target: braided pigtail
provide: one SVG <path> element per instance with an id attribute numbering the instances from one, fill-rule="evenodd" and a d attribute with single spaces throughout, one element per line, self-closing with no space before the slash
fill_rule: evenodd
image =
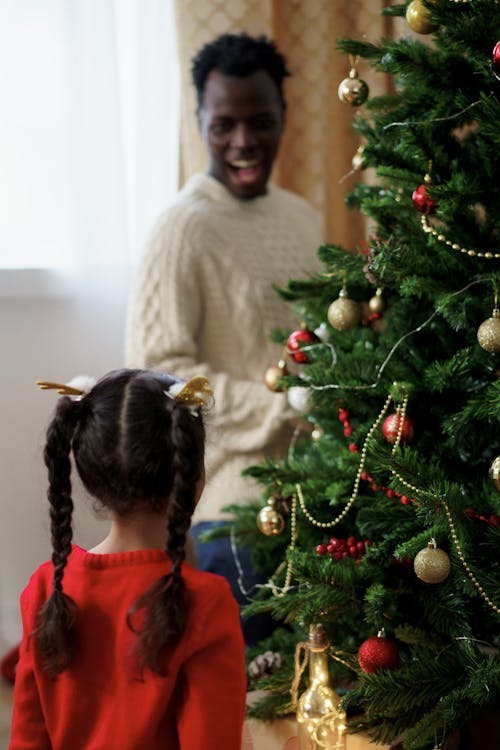
<path id="1" fill-rule="evenodd" d="M 52 561 L 54 569 L 53 588 L 52 593 L 39 612 L 37 627 L 33 634 L 38 644 L 44 665 L 46 671 L 55 676 L 64 670 L 71 661 L 74 650 L 74 635 L 73 630 L 75 607 L 73 600 L 64 594 L 62 582 L 67 559 L 71 550 L 73 501 L 71 495 L 71 463 L 70 458 L 72 439 L 81 408 L 81 403 L 65 397 L 59 400 L 54 418 L 48 427 L 44 455 L 49 477 L 49 487 L 47 493 L 50 504 L 51 536 L 52 544 Z"/>
<path id="2" fill-rule="evenodd" d="M 191 410 L 182 404 L 171 402 L 171 431 L 172 461 L 171 469 L 173 479 L 167 506 L 167 532 L 166 551 L 172 562 L 171 572 L 164 576 L 137 601 L 129 617 L 129 624 L 138 636 L 139 665 L 141 670 L 147 667 L 160 674 L 164 674 L 160 659 L 162 650 L 175 644 L 184 631 L 186 618 L 185 583 L 181 573 L 182 564 L 185 558 L 186 537 L 189 529 L 197 498 L 197 485 L 202 473 L 204 444 L 204 430 L 200 413 L 193 414 Z M 143 626 L 139 631 L 131 626 L 131 614 L 141 607 L 145 610 Z"/>

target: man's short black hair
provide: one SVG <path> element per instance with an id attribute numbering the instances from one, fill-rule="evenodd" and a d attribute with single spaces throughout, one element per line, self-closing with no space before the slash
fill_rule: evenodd
<path id="1" fill-rule="evenodd" d="M 197 95 L 198 108 L 201 108 L 205 83 L 208 75 L 214 68 L 224 74 L 239 77 L 246 77 L 260 70 L 264 70 L 276 84 L 283 107 L 287 107 L 283 92 L 283 79 L 291 74 L 287 68 L 286 59 L 278 50 L 274 41 L 262 36 L 255 38 L 245 33 L 238 34 L 224 34 L 204 45 L 192 60 L 192 81 L 195 87 Z"/>

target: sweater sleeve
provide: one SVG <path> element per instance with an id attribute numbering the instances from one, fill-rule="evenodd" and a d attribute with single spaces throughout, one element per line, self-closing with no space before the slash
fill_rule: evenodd
<path id="1" fill-rule="evenodd" d="M 23 636 L 20 648 L 20 655 L 16 675 L 14 691 L 14 703 L 9 750 L 51 750 L 52 746 L 45 725 L 34 669 L 34 643 L 29 637 L 34 627 L 36 611 L 30 584 L 21 596 L 21 611 L 23 623 Z"/>
<path id="2" fill-rule="evenodd" d="M 245 711 L 246 685 L 244 648 L 238 607 L 225 580 L 221 579 L 216 592 L 212 594 L 204 613 L 199 613 L 196 625 L 195 647 L 183 667 L 183 691 L 177 722 L 180 750 L 240 750 Z"/>
<path id="3" fill-rule="evenodd" d="M 137 276 L 137 281 L 130 305 L 127 328 L 126 356 L 127 366 L 166 371 L 185 378 L 201 374 L 208 378 L 214 391 L 215 407 L 210 420 L 216 431 L 219 427 L 224 440 L 234 452 L 267 451 L 298 416 L 288 405 L 285 394 L 270 392 L 263 382 L 232 377 L 228 372 L 215 371 L 208 362 L 202 360 L 197 340 L 203 314 L 203 257 L 193 251 L 190 220 L 178 212 L 165 216 L 144 258 Z"/>

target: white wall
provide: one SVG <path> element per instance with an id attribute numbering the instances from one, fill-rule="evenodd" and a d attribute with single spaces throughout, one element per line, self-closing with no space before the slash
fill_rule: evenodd
<path id="1" fill-rule="evenodd" d="M 124 364 L 124 338 L 126 307 L 130 273 L 101 270 L 92 278 L 75 280 L 58 276 L 49 271 L 0 271 L 0 606 L 0 656 L 19 639 L 21 633 L 18 606 L 19 594 L 36 566 L 50 555 L 46 470 L 43 461 L 44 433 L 57 399 L 55 392 L 42 392 L 35 385 L 35 380 L 44 379 L 64 382 L 77 374 L 101 375 Z M 96 519 L 88 501 L 76 486 L 75 493 L 76 508 L 74 540 L 83 546 L 93 546 L 107 531 L 106 521 Z"/>

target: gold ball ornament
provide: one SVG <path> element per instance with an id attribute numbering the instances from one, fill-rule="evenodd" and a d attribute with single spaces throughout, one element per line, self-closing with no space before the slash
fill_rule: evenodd
<path id="1" fill-rule="evenodd" d="M 444 550 L 437 548 L 435 541 L 431 539 L 427 547 L 420 551 L 414 558 L 414 569 L 417 577 L 426 583 L 434 584 L 443 582 L 449 575 L 451 565 L 449 557 Z"/>
<path id="2" fill-rule="evenodd" d="M 498 492 L 500 492 L 500 456 L 497 456 L 493 461 L 490 467 L 489 472 L 489 477 L 492 481 L 493 485 Z"/>
<path id="3" fill-rule="evenodd" d="M 288 371 L 284 362 L 285 361 L 281 361 L 276 365 L 272 366 L 267 369 L 264 376 L 264 382 L 268 389 L 274 392 L 281 392 L 286 389 L 278 385 L 280 379 L 288 374 Z"/>
<path id="4" fill-rule="evenodd" d="M 500 353 L 500 309 L 496 307 L 493 311 L 492 316 L 481 324 L 477 332 L 477 338 L 481 347 L 487 351 L 493 353 Z"/>
<path id="5" fill-rule="evenodd" d="M 349 298 L 346 290 L 342 289 L 339 294 L 339 298 L 331 303 L 328 309 L 327 316 L 329 322 L 334 329 L 342 331 L 348 331 L 358 325 L 362 316 L 361 306 L 355 301 Z"/>
<path id="6" fill-rule="evenodd" d="M 281 534 L 285 527 L 285 521 L 283 516 L 275 507 L 275 501 L 272 497 L 263 508 L 257 513 L 257 525 L 262 534 L 266 536 L 272 536 Z"/>
<path id="7" fill-rule="evenodd" d="M 338 90 L 339 100 L 352 106 L 360 106 L 367 100 L 369 92 L 368 84 L 361 79 L 360 79 L 356 68 L 352 68 L 349 74 L 349 77 L 341 81 Z"/>
<path id="8" fill-rule="evenodd" d="M 382 295 L 382 289 L 378 288 L 375 295 L 369 300 L 368 305 L 371 312 L 374 313 L 381 314 L 385 309 L 385 301 Z"/>
<path id="9" fill-rule="evenodd" d="M 407 9 L 406 14 L 406 20 L 410 28 L 417 33 L 426 35 L 433 32 L 439 27 L 431 21 L 431 17 L 429 11 L 423 4 L 421 0 L 412 0 Z"/>
<path id="10" fill-rule="evenodd" d="M 364 165 L 363 159 L 364 147 L 362 144 L 358 148 L 352 159 L 352 167 L 356 172 L 362 169 Z"/>

